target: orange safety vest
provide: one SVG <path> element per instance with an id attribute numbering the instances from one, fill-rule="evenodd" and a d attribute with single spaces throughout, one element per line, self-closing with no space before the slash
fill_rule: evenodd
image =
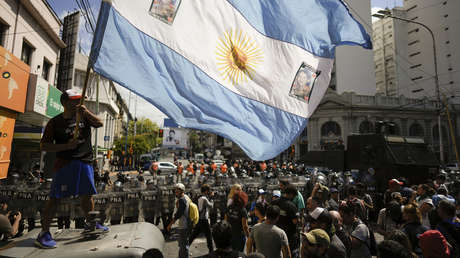
<path id="1" fill-rule="evenodd" d="M 189 172 L 193 172 L 193 167 L 191 163 L 187 166 L 187 171 Z"/>
<path id="2" fill-rule="evenodd" d="M 205 170 L 205 166 L 202 164 L 200 167 L 200 174 L 204 174 Z"/>
<path id="3" fill-rule="evenodd" d="M 265 171 L 267 168 L 267 166 L 265 162 L 263 162 L 263 164 L 262 162 L 260 166 L 262 171 Z"/>
<path id="4" fill-rule="evenodd" d="M 217 166 L 214 162 L 211 166 L 211 167 L 214 172 L 217 168 Z"/>
<path id="5" fill-rule="evenodd" d="M 221 171 L 222 173 L 226 173 L 227 171 L 227 166 L 225 163 L 221 165 Z"/>
<path id="6" fill-rule="evenodd" d="M 178 168 L 178 174 L 182 174 L 183 170 L 183 166 L 181 165 L 179 165 Z"/>

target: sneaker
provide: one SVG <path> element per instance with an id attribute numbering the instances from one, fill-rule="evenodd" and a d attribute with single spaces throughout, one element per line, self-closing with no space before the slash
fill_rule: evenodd
<path id="1" fill-rule="evenodd" d="M 56 243 L 49 232 L 41 232 L 35 241 L 35 245 L 41 248 L 45 249 L 49 249 L 56 248 Z"/>
<path id="2" fill-rule="evenodd" d="M 96 224 L 96 229 L 99 230 L 108 231 L 106 232 L 110 231 L 110 228 L 101 224 L 98 222 Z"/>

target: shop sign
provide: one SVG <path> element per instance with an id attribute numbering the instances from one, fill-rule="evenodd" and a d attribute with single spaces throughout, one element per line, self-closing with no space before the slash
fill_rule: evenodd
<path id="1" fill-rule="evenodd" d="M 33 111 L 39 114 L 45 115 L 46 113 L 47 106 L 48 90 L 48 82 L 38 76 L 35 90 L 35 94 L 33 106 Z"/>
<path id="2" fill-rule="evenodd" d="M 60 90 L 59 90 L 55 87 L 51 85 L 49 85 L 49 89 L 47 101 L 46 115 L 51 118 L 52 118 L 61 113 L 65 110 L 64 109 L 60 102 L 60 98 L 62 94 Z"/>
<path id="3" fill-rule="evenodd" d="M 12 112 L 0 109 L 0 179 L 6 178 L 10 161 L 11 148 L 13 137 L 16 114 Z"/>
<path id="4" fill-rule="evenodd" d="M 25 108 L 26 97 L 30 71 L 30 67 L 4 48 L 0 46 L 0 107 L 4 107 L 15 111 L 23 113 Z"/>

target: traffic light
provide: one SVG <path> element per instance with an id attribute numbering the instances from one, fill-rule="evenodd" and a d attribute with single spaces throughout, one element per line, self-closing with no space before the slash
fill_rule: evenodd
<path id="1" fill-rule="evenodd" d="M 159 129 L 158 136 L 159 138 L 163 138 L 163 129 Z"/>

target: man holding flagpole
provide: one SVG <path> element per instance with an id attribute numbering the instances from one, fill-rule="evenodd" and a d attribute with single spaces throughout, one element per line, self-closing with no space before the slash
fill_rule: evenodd
<path id="1" fill-rule="evenodd" d="M 41 141 L 41 151 L 56 152 L 56 159 L 54 167 L 55 173 L 52 184 L 50 194 L 50 199 L 43 210 L 42 217 L 42 230 L 34 243 L 39 247 L 48 249 L 56 247 L 56 243 L 49 232 L 50 224 L 55 212 L 60 199 L 75 196 L 79 196 L 81 201 L 81 206 L 87 218 L 90 211 L 94 211 L 94 202 L 92 195 L 96 194 L 96 189 L 94 183 L 94 173 L 92 165 L 93 157 L 93 153 L 91 143 L 91 127 L 98 128 L 103 126 L 103 122 L 83 105 L 79 105 L 82 95 L 81 93 L 73 89 L 69 89 L 62 94 L 60 100 L 64 108 L 64 112 L 51 119 L 48 123 Z M 75 140 L 74 134 L 77 121 L 77 111 L 82 118 L 78 126 L 79 134 Z M 102 231 L 110 230 L 97 222 L 96 229 Z"/>

